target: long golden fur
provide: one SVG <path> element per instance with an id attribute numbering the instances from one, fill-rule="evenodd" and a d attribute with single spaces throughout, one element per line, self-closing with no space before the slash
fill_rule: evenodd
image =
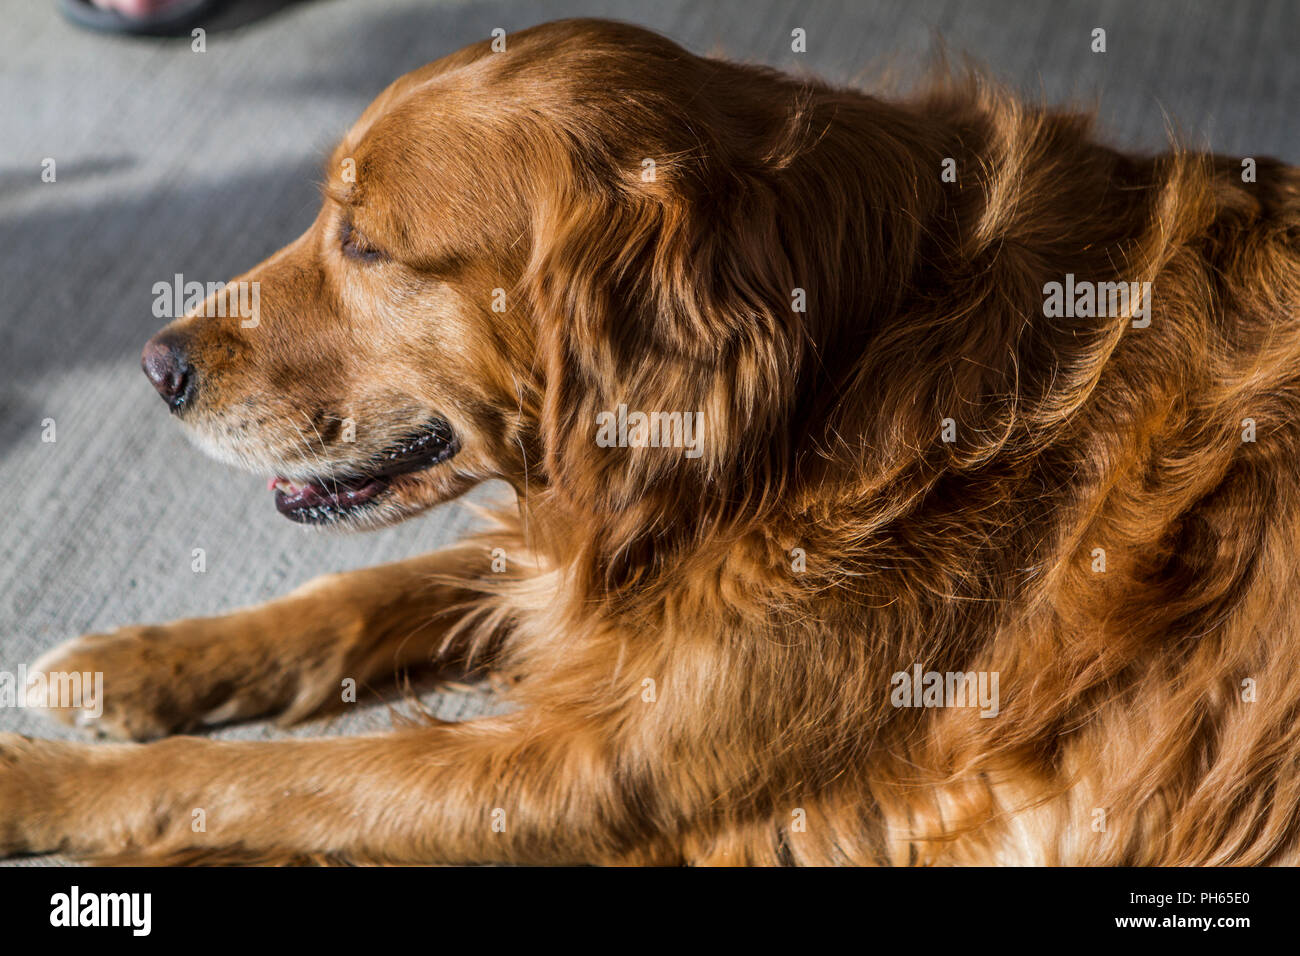
<path id="1" fill-rule="evenodd" d="M 276 710 L 296 720 L 335 700 L 345 677 L 364 682 L 422 662 L 470 663 L 510 674 L 516 710 L 501 717 L 400 728 L 386 737 L 245 743 L 176 736 L 145 743 L 86 745 L 8 737 L 0 741 L 0 850 L 64 851 L 110 859 L 795 864 L 1294 864 L 1300 824 L 1300 461 L 1300 174 L 1267 159 L 1243 182 L 1241 161 L 1181 151 L 1146 159 L 1098 143 L 1086 115 L 1032 106 L 977 78 L 947 79 L 901 102 L 692 55 L 644 29 L 568 20 L 510 36 L 502 54 L 481 43 L 400 79 L 374 102 L 330 159 L 322 214 L 303 237 L 240 279 L 261 283 L 260 324 L 192 315 L 173 324 L 199 380 L 184 424 L 218 456 L 300 480 L 353 469 L 435 412 L 453 427 L 460 449 L 449 461 L 394 479 L 379 502 L 338 524 L 391 522 L 499 477 L 518 494 L 490 530 L 429 558 L 323 579 L 271 604 L 221 617 L 80 639 L 45 658 L 42 670 L 105 672 L 102 730 L 139 739 Z M 596 445 L 596 420 L 618 408 L 703 412 L 702 451 Z M 1043 288 L 1066 277 L 1152 283 L 1150 317 L 1047 317 Z M 999 674 L 1000 709 L 894 706 L 892 675 L 923 671 Z"/>

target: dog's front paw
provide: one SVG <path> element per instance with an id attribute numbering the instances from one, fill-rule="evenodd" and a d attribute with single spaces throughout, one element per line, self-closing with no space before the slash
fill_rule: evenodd
<path id="1" fill-rule="evenodd" d="M 27 705 L 45 710 L 48 715 L 65 724 L 104 737 L 135 740 L 155 739 L 186 727 L 191 721 L 192 702 L 185 701 L 186 689 L 180 679 L 185 663 L 178 658 L 180 649 L 157 628 L 131 627 L 108 634 L 83 636 L 61 645 L 38 659 L 28 670 Z"/>
<path id="2" fill-rule="evenodd" d="M 42 656 L 30 669 L 26 700 L 61 722 L 104 737 L 140 741 L 276 712 L 291 720 L 306 716 L 327 701 L 343 670 L 347 646 L 300 648 L 275 641 L 284 624 L 278 617 L 264 620 L 255 612 L 214 618 L 182 620 L 159 626 L 131 627 L 75 639 Z"/>
<path id="3" fill-rule="evenodd" d="M 6 857 L 26 849 L 25 823 L 28 807 L 23 785 L 21 763 L 24 750 L 30 745 L 29 739 L 13 733 L 0 733 L 0 857 Z"/>
<path id="4" fill-rule="evenodd" d="M 44 852 L 57 849 L 58 839 L 48 830 L 55 814 L 50 805 L 53 800 L 46 759 L 47 751 L 57 751 L 63 746 L 57 742 L 34 739 L 8 732 L 0 734 L 0 858 L 27 852 Z"/>

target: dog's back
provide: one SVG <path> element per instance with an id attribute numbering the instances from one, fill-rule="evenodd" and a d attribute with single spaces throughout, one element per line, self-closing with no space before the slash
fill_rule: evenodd
<path id="1" fill-rule="evenodd" d="M 863 786 L 835 783 L 843 799 L 819 826 L 834 834 L 809 859 L 831 860 L 862 831 L 880 835 L 871 854 L 894 862 L 1199 863 L 1295 861 L 1300 790 L 1299 623 L 1294 555 L 1300 536 L 1300 174 L 1276 162 L 1176 153 L 1148 160 L 1096 145 L 1084 116 L 1044 113 L 968 83 L 920 99 L 916 109 L 950 133 L 956 174 L 920 249 L 903 302 L 841 366 L 848 386 L 837 391 L 820 444 L 835 454 L 819 461 L 787 533 L 808 551 L 808 573 L 789 585 L 796 620 L 826 621 L 807 630 L 810 653 L 840 655 L 826 683 L 867 706 L 859 754 Z M 966 707 L 950 700 L 954 672 L 967 678 Z"/>

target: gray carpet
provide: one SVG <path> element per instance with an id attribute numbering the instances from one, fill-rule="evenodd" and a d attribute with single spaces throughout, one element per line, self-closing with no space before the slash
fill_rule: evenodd
<path id="1" fill-rule="evenodd" d="M 471 521 L 465 509 L 451 505 L 397 529 L 349 538 L 306 532 L 277 516 L 261 479 L 217 466 L 189 446 L 138 369 L 138 349 L 161 323 L 151 315 L 152 285 L 177 273 L 214 281 L 239 273 L 299 234 L 315 217 L 317 170 L 329 146 L 391 78 L 503 27 L 509 31 L 561 16 L 601 14 L 661 29 L 691 48 L 867 84 L 885 71 L 908 73 L 924 61 L 937 34 L 1029 92 L 1099 104 L 1105 128 L 1118 143 L 1158 148 L 1170 123 L 1192 143 L 1225 152 L 1300 161 L 1300 131 L 1295 112 L 1300 84 L 1300 4 L 1286 2 L 1178 3 L 907 0 L 802 3 L 773 0 L 618 2 L 421 2 L 417 0 L 319 0 L 285 6 L 266 19 L 209 32 L 206 53 L 192 53 L 188 41 L 114 39 L 74 30 L 56 16 L 54 0 L 5 4 L 0 39 L 0 489 L 0 670 L 12 671 L 68 637 L 128 624 L 210 613 L 271 598 L 323 571 L 361 566 L 433 549 L 457 536 Z M 381 692 L 344 714 L 310 722 L 295 733 L 348 733 L 387 725 L 393 692 Z M 455 720 L 498 705 L 488 694 L 433 689 L 423 696 L 438 715 Z M 24 709 L 0 709 L 0 729 L 55 736 L 61 731 Z M 272 736 L 284 732 L 263 723 L 219 730 L 225 736 Z M 1107 53 L 1089 52 L 1091 30 L 1107 29 Z M 805 28 L 808 53 L 791 53 L 790 32 Z M 57 182 L 41 182 L 41 162 L 55 158 Z M 206 551 L 206 572 L 190 569 L 193 548 Z M 41 441 L 45 419 L 55 420 L 57 442 Z"/>

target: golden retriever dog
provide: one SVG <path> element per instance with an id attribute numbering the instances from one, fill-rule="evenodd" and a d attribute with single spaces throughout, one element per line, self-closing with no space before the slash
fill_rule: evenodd
<path id="1" fill-rule="evenodd" d="M 51 714 L 127 740 L 79 743 L 6 736 L 0 742 L 0 849 L 124 861 L 627 864 L 1247 864 L 1297 862 L 1300 817 L 1300 173 L 1270 159 L 1127 154 L 1097 142 L 1085 114 L 1030 105 L 976 77 L 952 74 L 899 101 L 699 56 L 639 27 L 566 20 L 470 47 L 396 80 L 366 111 L 329 158 L 321 213 L 301 237 L 159 333 L 144 349 L 144 369 L 183 427 L 218 459 L 271 475 L 276 507 L 291 520 L 343 529 L 384 526 L 450 500 L 486 479 L 504 479 L 518 499 L 479 535 L 431 556 L 317 580 L 259 608 L 75 639 L 38 662 L 39 673 L 103 672 L 102 718 L 46 697 Z M 498 671 L 516 709 L 469 722 L 408 721 L 379 736 L 239 742 L 169 734 L 276 712 L 292 722 L 339 702 L 345 681 L 367 684 L 420 664 Z M 261 299 L 256 317 L 225 299 L 255 282 Z"/>

